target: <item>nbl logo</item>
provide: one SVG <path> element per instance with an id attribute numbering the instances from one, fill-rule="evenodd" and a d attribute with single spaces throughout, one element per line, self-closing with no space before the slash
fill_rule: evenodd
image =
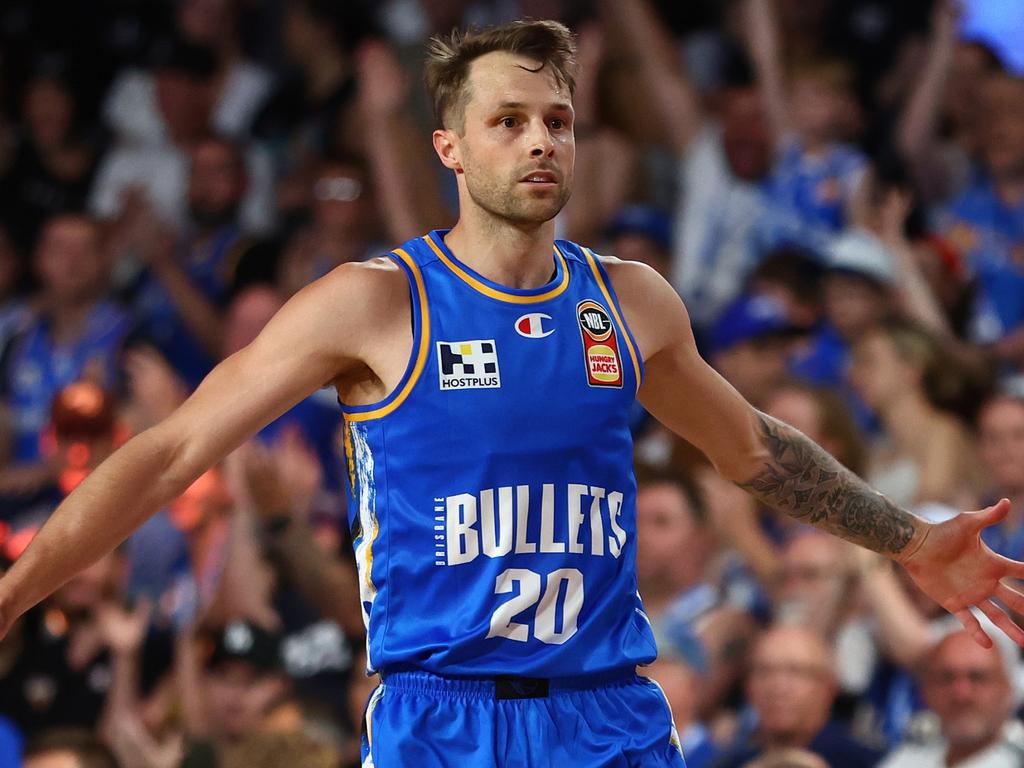
<path id="1" fill-rule="evenodd" d="M 495 340 L 491 339 L 450 342 L 438 341 L 437 346 L 439 369 L 439 385 L 441 390 L 484 388 L 497 388 L 501 386 Z"/>
<path id="2" fill-rule="evenodd" d="M 616 334 L 610 315 L 604 306 L 593 300 L 584 300 L 577 305 L 577 317 L 581 332 L 588 385 L 595 387 L 610 387 L 621 388 L 624 383 Z"/>

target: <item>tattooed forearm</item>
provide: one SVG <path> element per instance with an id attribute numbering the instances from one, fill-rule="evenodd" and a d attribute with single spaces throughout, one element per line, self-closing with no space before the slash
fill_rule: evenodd
<path id="1" fill-rule="evenodd" d="M 903 552 L 914 537 L 916 519 L 873 490 L 821 448 L 796 430 L 769 416 L 758 413 L 762 440 L 769 457 L 760 473 L 740 485 L 763 502 L 803 522 L 812 524 L 852 542 L 884 554 L 897 555 Z"/>

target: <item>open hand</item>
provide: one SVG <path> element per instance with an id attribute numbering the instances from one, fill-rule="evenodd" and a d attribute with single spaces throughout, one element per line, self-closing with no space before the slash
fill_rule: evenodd
<path id="1" fill-rule="evenodd" d="M 911 577 L 924 592 L 956 617 L 978 643 L 987 648 L 992 647 L 992 642 L 971 610 L 977 608 L 1018 645 L 1024 646 L 1024 631 L 1007 613 L 1003 606 L 1024 615 L 1024 595 L 1006 582 L 1013 579 L 1024 579 L 1024 564 L 994 553 L 980 538 L 981 530 L 1004 520 L 1010 508 L 1009 500 L 1004 499 L 981 511 L 963 513 L 948 521 L 933 525 L 920 546 L 902 562 Z"/>

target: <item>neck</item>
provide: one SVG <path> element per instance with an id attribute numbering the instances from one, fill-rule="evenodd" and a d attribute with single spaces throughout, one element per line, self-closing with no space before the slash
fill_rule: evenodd
<path id="1" fill-rule="evenodd" d="M 554 236 L 554 220 L 537 224 L 516 225 L 487 214 L 468 215 L 464 213 L 456 225 L 445 237 L 445 243 L 457 258 L 477 272 L 498 284 L 517 289 L 530 289 L 545 285 L 551 278 L 553 266 L 552 255 Z"/>

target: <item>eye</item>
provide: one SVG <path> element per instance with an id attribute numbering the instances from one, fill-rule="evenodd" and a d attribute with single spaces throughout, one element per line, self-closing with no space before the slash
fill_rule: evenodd
<path id="1" fill-rule="evenodd" d="M 556 130 L 562 130 L 565 126 L 565 121 L 559 117 L 552 119 L 550 124 L 552 128 Z"/>
<path id="2" fill-rule="evenodd" d="M 501 125 L 507 128 L 514 128 L 517 122 L 515 117 L 506 117 L 501 119 Z"/>

